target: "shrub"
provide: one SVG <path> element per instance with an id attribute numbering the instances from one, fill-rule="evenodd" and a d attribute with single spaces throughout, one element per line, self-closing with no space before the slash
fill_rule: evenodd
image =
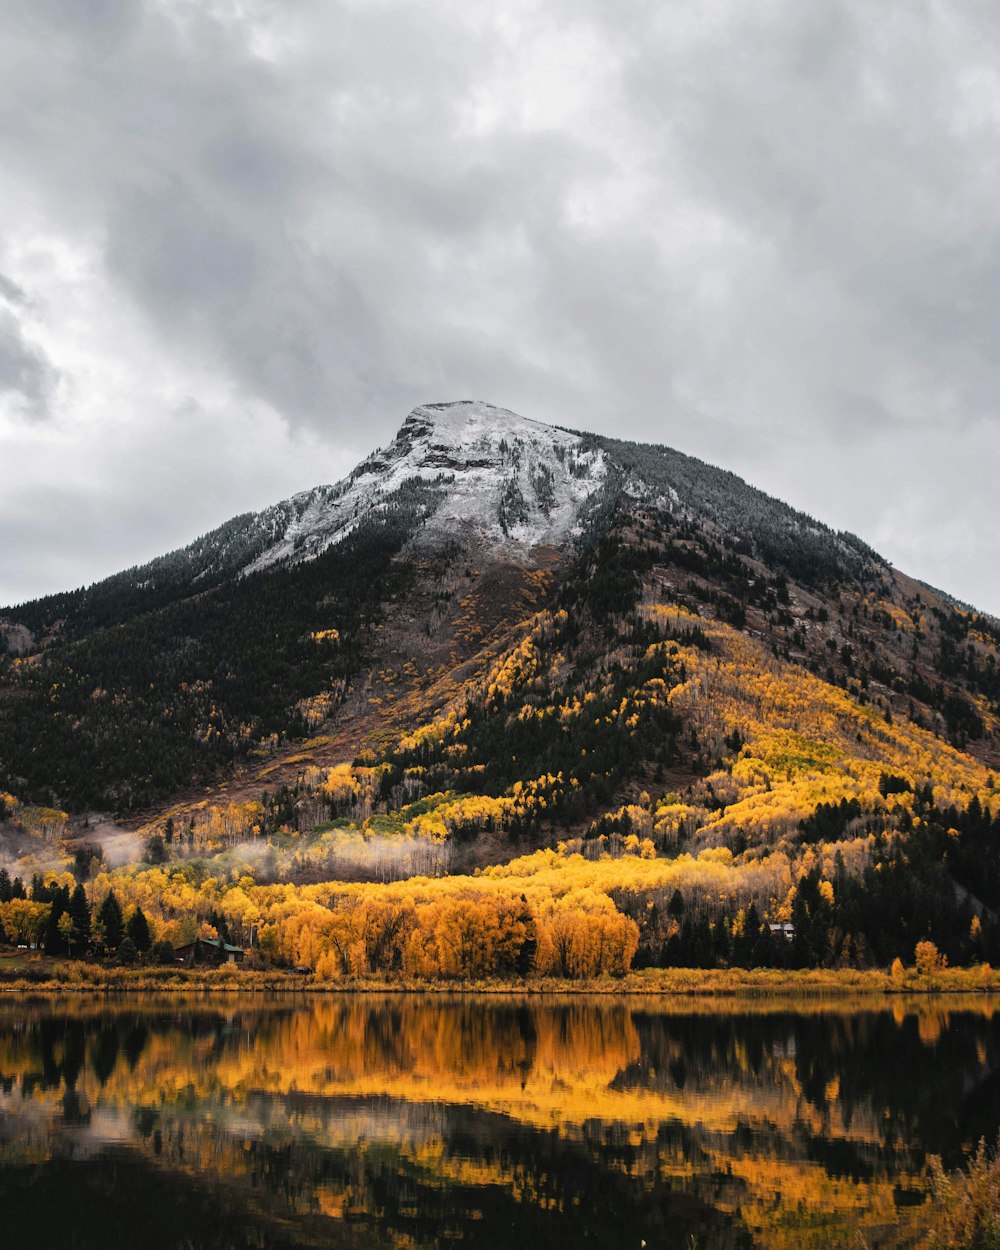
<path id="1" fill-rule="evenodd" d="M 990 1151 L 982 1138 L 977 1150 L 964 1171 L 949 1176 L 943 1169 L 940 1158 L 932 1156 L 929 1164 L 933 1198 L 937 1211 L 932 1222 L 934 1226 L 925 1243 L 926 1250 L 1000 1250 L 1000 1140 Z"/>

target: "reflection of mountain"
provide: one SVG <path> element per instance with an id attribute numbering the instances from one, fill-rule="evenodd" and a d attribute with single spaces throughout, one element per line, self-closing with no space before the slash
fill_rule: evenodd
<path id="1" fill-rule="evenodd" d="M 362 1227 L 401 1244 L 433 1245 L 457 1229 L 479 1246 L 510 1245 L 512 1236 L 561 1244 L 621 1245 L 621 1212 L 627 1212 L 650 1244 L 686 1245 L 686 1233 L 697 1234 L 699 1246 L 824 1246 L 864 1222 L 869 1245 L 897 1245 L 920 1197 L 925 1151 L 956 1153 L 973 1127 L 955 1108 L 967 1107 L 977 1133 L 1000 1120 L 1000 1019 L 990 1006 L 879 1011 L 766 1011 L 724 1016 L 686 1007 L 670 1015 L 662 1004 L 559 1000 L 439 1000 L 330 996 L 293 1006 L 151 1004 L 147 1010 L 80 1004 L 24 1007 L 0 1015 L 0 1154 L 5 1182 L 19 1190 L 27 1167 L 40 1167 L 43 1195 L 55 1176 L 80 1178 L 65 1160 L 76 1159 L 97 1186 L 104 1159 L 133 1184 L 183 1190 L 193 1211 L 206 1175 L 255 1209 L 261 1229 L 289 1218 L 305 1221 L 298 1244 L 337 1244 L 321 1229 Z"/>

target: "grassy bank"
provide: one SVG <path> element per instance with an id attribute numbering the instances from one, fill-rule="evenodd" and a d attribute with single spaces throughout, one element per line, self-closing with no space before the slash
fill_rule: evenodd
<path id="1" fill-rule="evenodd" d="M 987 967 L 937 969 L 928 973 L 907 968 L 894 974 L 880 970 L 669 969 L 636 971 L 619 978 L 604 977 L 591 980 L 532 978 L 525 980 L 430 981 L 386 976 L 344 981 L 320 981 L 311 974 L 280 969 L 207 968 L 105 965 L 43 956 L 33 952 L 0 957 L 0 992 L 169 992 L 173 991 L 276 992 L 368 992 L 582 994 L 625 994 L 757 998 L 773 996 L 939 994 L 1000 993 L 1000 970 Z"/>
<path id="2" fill-rule="evenodd" d="M 947 968 L 926 972 L 908 967 L 895 975 L 880 969 L 816 969 L 806 970 L 742 969 L 672 969 L 632 972 L 615 984 L 630 992 L 701 995 L 721 995 L 822 994 L 839 993 L 889 995 L 895 994 L 986 993 L 1000 992 L 1000 970 L 982 965 L 970 968 Z"/>
<path id="3" fill-rule="evenodd" d="M 243 969 L 228 965 L 218 968 L 190 968 L 179 966 L 124 966 L 46 957 L 35 952 L 0 957 L 0 993 L 21 992 L 41 993 L 58 992 L 154 992 L 199 991 L 250 992 L 299 991 L 313 987 L 313 977 L 279 969 Z"/>

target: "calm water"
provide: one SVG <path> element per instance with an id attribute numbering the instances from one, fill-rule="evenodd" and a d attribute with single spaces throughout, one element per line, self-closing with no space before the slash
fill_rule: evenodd
<path id="1" fill-rule="evenodd" d="M 425 998 L 414 996 L 0 1001 L 0 1209 L 9 1244 L 141 1250 L 413 1246 L 663 1248 L 854 1246 L 912 1246 L 922 1226 L 925 1157 L 936 1152 L 953 1164 L 982 1134 L 994 1139 L 1000 1122 L 1000 1003 L 975 999 L 901 1002 L 891 1011 L 850 1004 L 752 1007 L 657 1000 Z"/>

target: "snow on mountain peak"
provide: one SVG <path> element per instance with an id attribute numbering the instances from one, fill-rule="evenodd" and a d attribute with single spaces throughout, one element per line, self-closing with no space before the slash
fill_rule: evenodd
<path id="1" fill-rule="evenodd" d="M 432 501 L 421 528 L 421 541 L 462 537 L 501 547 L 513 558 L 525 558 L 537 544 L 559 545 L 580 532 L 582 510 L 607 477 L 608 465 L 604 451 L 585 447 L 581 437 L 476 400 L 418 406 L 408 415 L 392 443 L 369 456 L 343 481 L 334 487 L 318 487 L 276 506 L 274 531 L 281 536 L 246 569 L 251 572 L 277 563 L 311 558 L 344 539 L 362 524 L 400 504 L 408 488 L 420 487 Z"/>

